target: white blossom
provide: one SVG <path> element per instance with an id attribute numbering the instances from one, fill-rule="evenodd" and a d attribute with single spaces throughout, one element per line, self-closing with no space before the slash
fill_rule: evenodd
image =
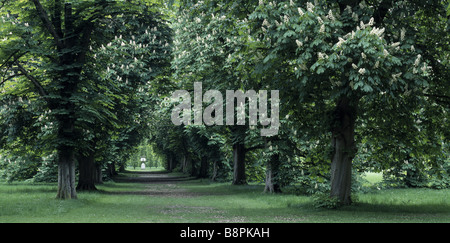
<path id="1" fill-rule="evenodd" d="M 380 37 L 384 32 L 385 30 L 385 28 L 380 29 L 378 28 L 373 28 L 370 33 L 373 34 L 374 34 Z"/>
<path id="2" fill-rule="evenodd" d="M 365 68 L 360 68 L 358 72 L 362 75 L 364 75 L 366 71 Z"/>
<path id="3" fill-rule="evenodd" d="M 315 6 L 311 3 L 309 2 L 307 2 L 307 10 L 312 13 Z"/>
<path id="4" fill-rule="evenodd" d="M 304 13 L 301 8 L 298 8 L 299 15 L 302 16 L 304 15 Z"/>
<path id="5" fill-rule="evenodd" d="M 347 12 L 352 13 L 352 9 L 351 6 L 347 5 L 345 9 L 345 11 L 349 11 Z"/>
<path id="6" fill-rule="evenodd" d="M 393 80 L 396 81 L 398 77 L 399 78 L 402 74 L 402 72 L 398 72 L 400 73 L 394 74 L 392 76 Z"/>
<path id="7" fill-rule="evenodd" d="M 338 37 L 339 40 L 337 44 L 335 45 L 339 48 L 345 41 L 343 38 L 339 37 Z"/>
<path id="8" fill-rule="evenodd" d="M 318 57 L 319 59 L 323 59 L 329 57 L 325 54 L 320 52 L 318 52 Z"/>
<path id="9" fill-rule="evenodd" d="M 319 24 L 323 24 L 323 19 L 322 21 L 321 17 L 318 16 L 317 19 L 319 23 Z"/>
<path id="10" fill-rule="evenodd" d="M 405 37 L 406 32 L 405 28 L 402 28 L 401 31 L 400 36 L 400 40 L 403 41 Z"/>
<path id="11" fill-rule="evenodd" d="M 324 33 L 325 31 L 325 26 L 326 25 L 322 24 L 319 30 L 320 33 Z"/>
<path id="12" fill-rule="evenodd" d="M 301 41 L 297 40 L 296 39 L 296 43 L 298 47 L 302 47 L 303 45 L 303 43 Z"/>
<path id="13" fill-rule="evenodd" d="M 394 42 L 396 43 L 392 43 L 391 46 L 393 48 L 398 47 L 400 44 L 400 42 Z"/>
<path id="14" fill-rule="evenodd" d="M 372 17 L 369 21 L 370 22 L 366 25 L 371 26 L 374 24 L 374 18 Z"/>
<path id="15" fill-rule="evenodd" d="M 421 57 L 421 53 L 420 55 L 419 53 L 415 61 L 414 66 L 417 67 L 419 65 Z"/>
<path id="16" fill-rule="evenodd" d="M 363 1 L 359 3 L 360 8 L 363 9 L 367 6 L 366 5 L 365 1 Z"/>
<path id="17" fill-rule="evenodd" d="M 420 69 L 424 72 L 425 72 L 427 68 L 428 68 L 426 63 L 424 63 L 423 67 Z"/>
<path id="18" fill-rule="evenodd" d="M 352 67 L 355 69 L 359 68 L 358 67 L 356 64 L 352 63 Z"/>
<path id="19" fill-rule="evenodd" d="M 332 10 L 330 9 L 327 16 L 331 21 L 335 21 L 336 20 L 334 16 L 333 15 Z"/>
<path id="20" fill-rule="evenodd" d="M 361 29 L 365 29 L 365 25 L 362 20 L 361 22 L 360 20 L 360 27 Z"/>

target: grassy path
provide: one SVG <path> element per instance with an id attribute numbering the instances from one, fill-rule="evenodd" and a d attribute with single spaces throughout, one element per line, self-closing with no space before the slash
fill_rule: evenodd
<path id="1" fill-rule="evenodd" d="M 99 192 L 79 192 L 77 200 L 62 201 L 54 199 L 56 192 L 56 184 L 52 183 L 39 184 L 21 183 L 8 184 L 0 181 L 0 222 L 168 222 L 284 222 L 450 222 L 450 190 L 410 189 L 393 189 L 376 191 L 358 195 L 359 201 L 355 205 L 342 208 L 338 210 L 317 209 L 313 205 L 311 197 L 286 194 L 263 194 L 263 185 L 254 184 L 243 186 L 232 186 L 228 183 L 212 183 L 207 180 L 196 180 L 180 175 L 152 172 L 127 172 L 116 178 L 114 182 L 108 182 L 98 186 Z"/>

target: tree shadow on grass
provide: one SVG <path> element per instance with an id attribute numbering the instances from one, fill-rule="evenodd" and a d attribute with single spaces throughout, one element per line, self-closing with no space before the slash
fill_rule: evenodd
<path id="1" fill-rule="evenodd" d="M 343 211 L 364 212 L 396 213 L 400 213 L 423 214 L 445 214 L 450 218 L 450 205 L 442 203 L 430 204 L 419 204 L 413 205 L 406 203 L 400 204 L 378 203 L 362 202 L 358 202 L 353 205 L 343 207 L 337 210 Z"/>
<path id="2" fill-rule="evenodd" d="M 4 184 L 0 189 L 0 193 L 6 193 L 10 194 L 15 193 L 21 194 L 26 193 L 52 193 L 57 191 L 57 185 L 53 183 L 46 183 L 32 184 L 12 183 L 7 183 L 9 184 Z"/>

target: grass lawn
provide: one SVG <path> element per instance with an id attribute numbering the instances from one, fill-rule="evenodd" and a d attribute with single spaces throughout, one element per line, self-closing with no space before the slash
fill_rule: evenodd
<path id="1" fill-rule="evenodd" d="M 263 194 L 263 185 L 232 186 L 228 183 L 211 183 L 206 180 L 192 180 L 184 182 L 143 184 L 143 183 L 108 182 L 98 186 L 99 192 L 78 192 L 78 200 L 56 200 L 56 184 L 0 183 L 0 222 L 141 222 L 294 222 L 450 222 L 450 190 L 414 189 L 397 189 L 381 190 L 365 194 L 358 194 L 358 202 L 354 205 L 345 207 L 335 210 L 314 208 L 311 197 L 285 194 Z"/>

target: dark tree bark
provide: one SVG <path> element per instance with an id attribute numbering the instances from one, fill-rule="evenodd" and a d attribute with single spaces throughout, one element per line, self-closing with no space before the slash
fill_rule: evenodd
<path id="1" fill-rule="evenodd" d="M 193 157 L 195 158 L 188 158 L 190 159 L 191 167 L 191 171 L 190 175 L 194 177 L 196 177 L 198 174 L 199 173 L 197 168 L 196 161 L 198 161 L 198 157 L 196 156 Z"/>
<path id="2" fill-rule="evenodd" d="M 119 168 L 119 172 L 125 172 L 125 164 L 123 163 L 121 164 L 120 164 Z"/>
<path id="3" fill-rule="evenodd" d="M 87 155 L 82 155 L 78 156 L 79 173 L 79 177 L 78 184 L 76 189 L 79 191 L 81 190 L 88 191 L 96 191 L 97 189 L 95 185 L 98 179 L 98 175 L 97 168 L 95 162 L 95 153 L 92 152 Z"/>
<path id="4" fill-rule="evenodd" d="M 354 140 L 355 132 L 355 128 L 356 112 L 355 107 L 353 107 L 348 98 L 344 97 L 338 101 L 334 114 L 334 122 L 332 130 L 332 143 L 333 151 L 331 163 L 331 191 L 330 196 L 338 199 L 341 204 L 347 205 L 352 203 L 351 198 L 351 183 L 352 161 L 356 153 L 355 138 Z"/>
<path id="5" fill-rule="evenodd" d="M 208 176 L 208 160 L 207 156 L 202 156 L 201 159 L 200 169 L 199 173 L 198 178 L 207 178 Z"/>
<path id="6" fill-rule="evenodd" d="M 245 144 L 243 143 L 237 143 L 233 145 L 233 160 L 234 164 L 233 165 L 234 173 L 232 185 L 242 185 L 247 184 L 245 170 L 245 157 L 246 153 Z"/>
<path id="7" fill-rule="evenodd" d="M 75 170 L 74 155 L 73 150 L 69 149 L 70 150 L 58 150 L 58 187 L 57 194 L 56 198 L 61 199 L 76 199 L 77 197 L 75 181 Z"/>
<path id="8" fill-rule="evenodd" d="M 174 168 L 175 163 L 174 160 L 174 155 L 171 153 L 169 153 L 167 157 L 168 161 L 168 171 L 171 172 L 172 172 L 172 171 Z"/>
<path id="9" fill-rule="evenodd" d="M 280 185 L 278 184 L 274 178 L 278 173 L 280 161 L 279 163 L 279 156 L 280 155 L 276 154 L 272 156 L 268 163 L 266 167 L 266 174 L 265 187 L 264 192 L 275 193 L 280 193 L 281 191 Z"/>
<path id="10" fill-rule="evenodd" d="M 189 155 L 183 154 L 183 156 L 181 162 L 181 171 L 184 173 L 186 173 L 187 169 L 187 156 Z"/>
<path id="11" fill-rule="evenodd" d="M 103 166 L 99 163 L 95 163 L 95 182 L 93 183 L 98 184 L 103 184 L 102 167 Z"/>
<path id="12" fill-rule="evenodd" d="M 115 167 L 115 162 L 111 162 L 107 164 L 107 175 L 111 178 L 117 175 L 118 175 L 118 174 Z"/>
<path id="13" fill-rule="evenodd" d="M 218 171 L 218 163 L 216 159 L 213 163 L 213 170 L 211 178 L 212 181 L 215 181 L 217 177 Z"/>

